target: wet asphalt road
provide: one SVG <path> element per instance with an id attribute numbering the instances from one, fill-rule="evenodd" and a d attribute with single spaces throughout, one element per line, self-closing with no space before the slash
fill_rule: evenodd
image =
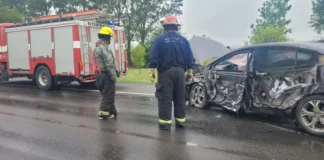
<path id="1" fill-rule="evenodd" d="M 60 160 L 97 160 L 110 159 L 117 160 L 121 159 L 140 160 L 159 160 L 184 159 L 192 160 L 201 159 L 240 160 L 265 159 L 318 160 L 322 160 L 324 156 L 324 139 L 308 135 L 298 129 L 287 119 L 277 116 L 266 116 L 259 114 L 237 115 L 219 108 L 214 108 L 203 110 L 187 108 L 188 127 L 183 130 L 178 130 L 173 127 L 171 132 L 159 131 L 157 124 L 158 119 L 156 101 L 152 95 L 155 87 L 148 85 L 131 85 L 121 84 L 117 86 L 119 93 L 116 97 L 116 104 L 120 113 L 117 120 L 101 121 L 97 120 L 96 114 L 100 99 L 99 92 L 89 89 L 81 89 L 76 85 L 70 85 L 59 91 L 43 92 L 28 82 L 12 82 L 8 84 L 0 84 L 0 160 L 8 160 L 39 160 L 55 159 Z M 145 93 L 144 95 L 130 94 L 128 92 L 136 92 Z"/>

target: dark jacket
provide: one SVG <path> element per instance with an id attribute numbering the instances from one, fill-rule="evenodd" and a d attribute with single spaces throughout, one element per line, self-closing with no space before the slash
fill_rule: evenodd
<path id="1" fill-rule="evenodd" d="M 149 67 L 152 68 L 157 68 L 158 71 L 161 72 L 165 71 L 169 69 L 174 66 L 175 67 L 181 67 L 185 69 L 183 70 L 191 69 L 195 63 L 195 60 L 189 43 L 187 39 L 180 35 L 175 32 L 170 32 L 160 36 L 155 40 L 153 48 L 151 52 L 150 59 Z"/>

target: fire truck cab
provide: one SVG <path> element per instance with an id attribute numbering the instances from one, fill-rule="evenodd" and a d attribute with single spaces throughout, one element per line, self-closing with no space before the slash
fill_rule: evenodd
<path id="1" fill-rule="evenodd" d="M 97 67 L 93 50 L 98 39 L 97 35 L 101 27 L 106 24 L 89 21 L 62 19 L 64 15 L 60 15 L 58 20 L 51 20 L 48 22 L 41 21 L 34 24 L 25 24 L 19 25 L 10 23 L 0 24 L 0 79 L 7 82 L 9 78 L 22 77 L 27 77 L 35 82 L 41 90 L 59 89 L 63 84 L 67 84 L 77 80 L 81 85 L 95 84 L 95 72 Z M 116 61 L 116 68 L 122 73 L 126 74 L 128 66 L 127 63 L 127 55 L 125 47 L 125 39 L 124 28 L 119 26 L 109 26 L 113 28 L 115 34 L 111 41 L 110 47 L 114 54 Z M 40 17 L 44 19 L 49 17 Z"/>

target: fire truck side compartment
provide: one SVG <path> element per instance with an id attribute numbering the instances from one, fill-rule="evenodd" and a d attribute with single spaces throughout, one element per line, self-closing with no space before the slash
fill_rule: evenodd
<path id="1" fill-rule="evenodd" d="M 47 29 L 38 29 L 32 30 L 30 31 L 31 47 L 31 58 L 52 58 L 52 42 L 51 29 L 49 28 L 45 28 Z"/>
<path id="2" fill-rule="evenodd" d="M 54 43 L 55 63 L 55 68 L 56 74 L 74 74 L 74 54 L 73 49 L 74 47 L 72 26 L 68 26 L 64 27 L 60 27 L 54 28 Z"/>
<path id="3" fill-rule="evenodd" d="M 8 50 L 8 54 L 9 66 L 6 66 L 11 70 L 25 70 L 29 71 L 30 69 L 29 54 L 28 36 L 28 32 L 26 31 L 16 31 L 18 32 L 13 32 L 7 33 Z"/>

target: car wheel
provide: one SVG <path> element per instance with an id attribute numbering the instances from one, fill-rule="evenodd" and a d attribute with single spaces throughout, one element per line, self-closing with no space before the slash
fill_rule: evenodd
<path id="1" fill-rule="evenodd" d="M 205 108 L 207 107 L 206 94 L 206 90 L 205 86 L 202 85 L 198 83 L 196 83 L 191 87 L 189 97 L 189 102 L 190 106 L 197 108 Z"/>
<path id="2" fill-rule="evenodd" d="M 48 68 L 44 66 L 41 66 L 37 69 L 36 74 L 36 80 L 38 87 L 42 90 L 43 90 L 47 91 L 51 89 L 53 85 L 52 82 L 53 84 L 53 79 L 51 74 Z"/>
<path id="3" fill-rule="evenodd" d="M 298 123 L 304 130 L 310 134 L 317 136 L 324 137 L 324 96 L 316 95 L 305 98 L 306 99 L 301 100 L 296 109 L 295 116 Z"/>

